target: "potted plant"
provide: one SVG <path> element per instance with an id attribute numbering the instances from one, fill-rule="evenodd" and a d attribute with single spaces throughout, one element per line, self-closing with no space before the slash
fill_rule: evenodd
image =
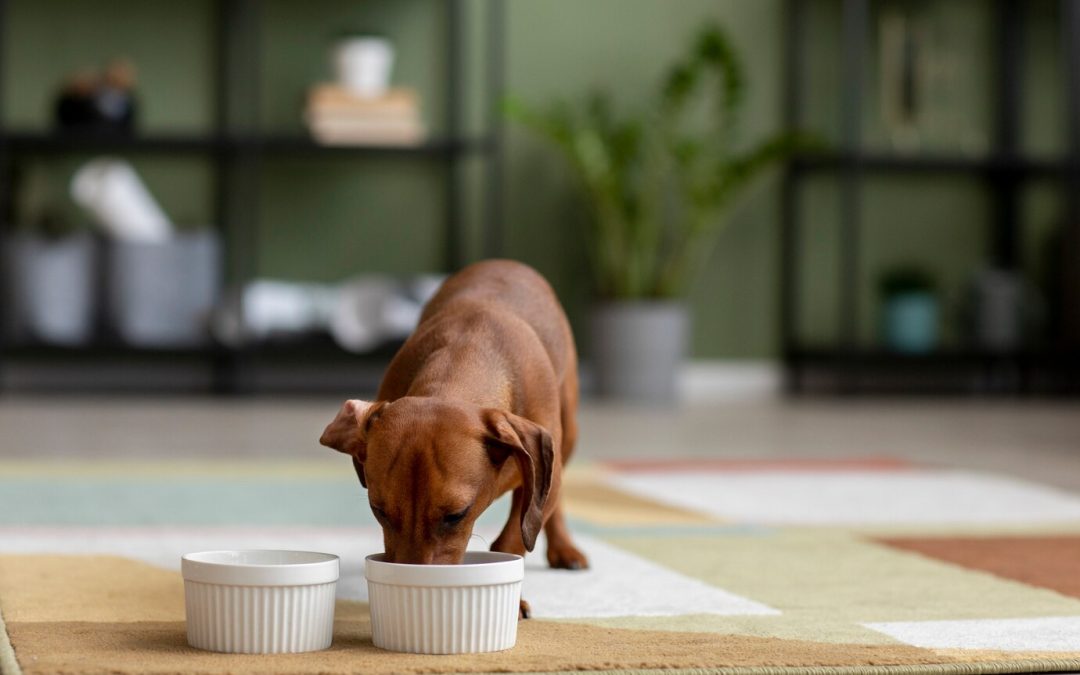
<path id="1" fill-rule="evenodd" d="M 675 400 L 678 369 L 686 349 L 690 323 L 685 297 L 725 221 L 722 214 L 751 179 L 786 156 L 802 142 L 795 134 L 778 133 L 745 150 L 736 147 L 738 123 L 745 92 L 744 70 L 731 41 L 722 29 L 712 24 L 701 31 L 686 54 L 663 77 L 653 108 L 640 117 L 617 116 L 606 93 L 594 92 L 581 106 L 558 102 L 544 111 L 511 99 L 506 106 L 509 116 L 555 144 L 569 161 L 584 188 L 591 208 L 588 248 L 598 301 L 592 316 L 592 355 L 600 394 L 625 399 L 667 402 Z M 707 120 L 698 114 L 708 104 Z"/>
<path id="2" fill-rule="evenodd" d="M 899 353 L 922 354 L 931 352 L 937 347 L 939 335 L 939 305 L 935 283 L 931 275 L 918 266 L 910 265 L 893 268 L 881 277 L 879 288 L 882 300 L 884 341 L 888 349 Z"/>

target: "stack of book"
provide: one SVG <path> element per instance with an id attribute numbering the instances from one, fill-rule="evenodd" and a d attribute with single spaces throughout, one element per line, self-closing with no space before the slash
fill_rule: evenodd
<path id="1" fill-rule="evenodd" d="M 358 97 L 339 85 L 331 84 L 320 84 L 310 90 L 304 115 L 305 121 L 316 142 L 329 145 L 415 145 L 424 141 L 425 131 L 420 116 L 416 93 L 409 89 L 391 89 L 384 95 L 374 98 Z"/>

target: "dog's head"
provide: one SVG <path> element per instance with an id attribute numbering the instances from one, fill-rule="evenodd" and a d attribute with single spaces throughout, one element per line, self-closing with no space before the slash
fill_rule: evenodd
<path id="1" fill-rule="evenodd" d="M 428 398 L 408 397 L 389 402 L 347 401 L 320 437 L 320 443 L 351 456 L 360 481 L 367 489 L 372 510 L 383 529 L 387 561 L 420 564 L 456 564 L 462 561 L 476 518 L 497 498 L 498 477 L 506 462 L 512 461 L 522 476 L 521 532 L 526 550 L 532 550 L 540 528 L 556 462 L 550 433 L 538 425 L 512 413 Z"/>

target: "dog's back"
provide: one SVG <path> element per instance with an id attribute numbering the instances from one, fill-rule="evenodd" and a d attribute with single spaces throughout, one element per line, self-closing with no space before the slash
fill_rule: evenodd
<path id="1" fill-rule="evenodd" d="M 544 346 L 560 379 L 568 367 L 573 367 L 574 350 L 572 334 L 568 321 L 551 287 L 544 277 L 526 264 L 510 260 L 487 260 L 470 265 L 448 279 L 439 291 L 427 304 L 420 320 L 420 325 L 437 320 L 448 314 L 455 313 L 462 316 L 476 312 L 506 312 L 519 318 L 530 326 Z"/>

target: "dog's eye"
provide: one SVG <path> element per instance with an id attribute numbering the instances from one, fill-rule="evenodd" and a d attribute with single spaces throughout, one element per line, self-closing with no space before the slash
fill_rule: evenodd
<path id="1" fill-rule="evenodd" d="M 446 526 L 453 526 L 458 524 L 465 518 L 469 511 L 469 507 L 459 512 L 445 515 L 442 522 Z"/>

